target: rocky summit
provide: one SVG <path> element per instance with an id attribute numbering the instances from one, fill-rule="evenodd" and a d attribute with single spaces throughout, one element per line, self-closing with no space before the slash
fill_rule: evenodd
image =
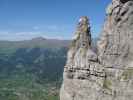
<path id="1" fill-rule="evenodd" d="M 97 51 L 94 51 L 92 43 L 90 27 L 89 19 L 85 16 L 81 17 L 79 20 L 75 34 L 68 52 L 66 65 L 64 68 L 63 83 L 60 92 L 60 100 L 133 100 L 133 0 L 112 0 L 112 2 L 108 7 L 106 11 L 107 16 L 104 25 L 99 41 L 97 43 Z"/>

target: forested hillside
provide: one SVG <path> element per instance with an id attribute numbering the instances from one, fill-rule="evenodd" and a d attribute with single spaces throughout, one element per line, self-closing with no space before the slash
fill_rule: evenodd
<path id="1" fill-rule="evenodd" d="M 66 55 L 69 43 L 69 41 L 61 40 L 48 40 L 40 37 L 31 40 L 21 41 L 0 41 L 0 98 L 3 100 L 58 100 L 58 90 L 59 90 L 62 79 L 63 68 L 65 64 L 66 59 Z"/>

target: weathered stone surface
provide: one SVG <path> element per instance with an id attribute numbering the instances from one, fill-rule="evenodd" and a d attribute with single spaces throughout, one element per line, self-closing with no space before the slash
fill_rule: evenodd
<path id="1" fill-rule="evenodd" d="M 104 68 L 98 63 L 98 57 L 96 53 L 90 48 L 92 48 L 91 43 L 91 37 L 89 21 L 87 17 L 81 17 L 79 21 L 76 33 L 73 39 L 72 44 L 68 53 L 68 58 L 67 63 L 64 69 L 64 81 L 61 89 L 60 98 L 62 100 L 85 100 L 94 99 L 94 100 L 98 97 L 95 96 L 98 95 L 100 90 L 102 89 L 102 87 L 105 76 Z"/>
<path id="2" fill-rule="evenodd" d="M 60 100 L 133 100 L 133 0 L 112 0 L 112 2 L 109 6 L 106 11 L 107 15 L 106 21 L 104 25 L 103 30 L 101 34 L 100 39 L 97 44 L 97 48 L 98 52 L 94 52 L 92 48 L 93 48 L 92 45 L 90 27 L 89 21 L 87 17 L 81 17 L 79 21 L 75 35 L 73 39 L 72 44 L 68 53 L 68 57 L 66 65 L 64 69 L 64 78 L 60 94 Z"/>

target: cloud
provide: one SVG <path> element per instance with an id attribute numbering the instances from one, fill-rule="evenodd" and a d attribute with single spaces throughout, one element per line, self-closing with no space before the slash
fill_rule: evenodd
<path id="1" fill-rule="evenodd" d="M 59 39 L 60 40 L 69 39 L 69 37 L 65 37 L 60 35 L 54 34 L 47 34 L 43 32 L 18 32 L 14 33 L 10 32 L 0 32 L 0 40 L 7 40 L 14 41 L 27 40 L 38 37 L 43 37 L 49 39 Z"/>
<path id="2" fill-rule="evenodd" d="M 0 40 L 16 40 L 14 41 L 21 40 L 25 40 L 29 39 L 40 36 L 42 34 L 38 32 L 0 32 Z"/>
<path id="3" fill-rule="evenodd" d="M 43 25 L 41 26 L 37 25 L 39 26 L 33 26 L 32 29 L 35 30 L 43 30 L 56 31 L 61 29 L 63 28 L 61 28 L 57 25 L 45 25 L 47 26 Z"/>
<path id="4" fill-rule="evenodd" d="M 55 39 L 55 38 L 58 39 L 71 39 L 72 35 L 73 32 L 71 30 L 73 29 L 68 25 L 57 25 L 51 24 L 53 25 L 36 25 L 23 29 L 23 27 L 18 27 L 20 28 L 16 27 L 11 29 L 7 29 L 6 31 L 2 30 L 0 32 L 0 40 L 16 40 L 14 41 L 23 40 L 27 40 L 37 37 L 41 37 L 41 36 L 46 38 Z"/>

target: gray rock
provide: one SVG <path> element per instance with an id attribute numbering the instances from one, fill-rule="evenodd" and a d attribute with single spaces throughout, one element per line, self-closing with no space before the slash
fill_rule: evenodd
<path id="1" fill-rule="evenodd" d="M 76 32 L 72 42 L 72 44 L 68 52 L 68 56 L 66 65 L 64 68 L 63 82 L 60 93 L 60 100 L 133 100 L 133 0 L 112 0 L 112 2 L 109 6 L 106 11 L 107 15 L 106 21 L 104 25 L 103 30 L 101 34 L 100 39 L 97 44 L 97 46 L 98 52 L 94 52 L 92 48 L 93 48 L 92 45 L 90 27 L 89 21 L 87 17 L 81 17 L 78 23 Z"/>
<path id="2" fill-rule="evenodd" d="M 72 99 L 79 100 L 88 100 L 94 98 L 94 100 L 97 98 L 95 95 L 99 95 L 99 92 L 102 88 L 103 83 L 105 75 L 104 69 L 98 62 L 98 57 L 96 53 L 92 50 L 91 41 L 92 43 L 91 39 L 90 26 L 87 17 L 81 17 L 79 21 L 78 26 L 76 32 L 76 37 L 75 35 L 72 42 L 73 44 L 68 52 L 68 56 L 67 63 L 64 69 L 64 79 L 61 90 L 60 95 L 60 99 L 63 100 L 74 100 Z M 92 86 L 93 84 L 93 88 Z"/>

